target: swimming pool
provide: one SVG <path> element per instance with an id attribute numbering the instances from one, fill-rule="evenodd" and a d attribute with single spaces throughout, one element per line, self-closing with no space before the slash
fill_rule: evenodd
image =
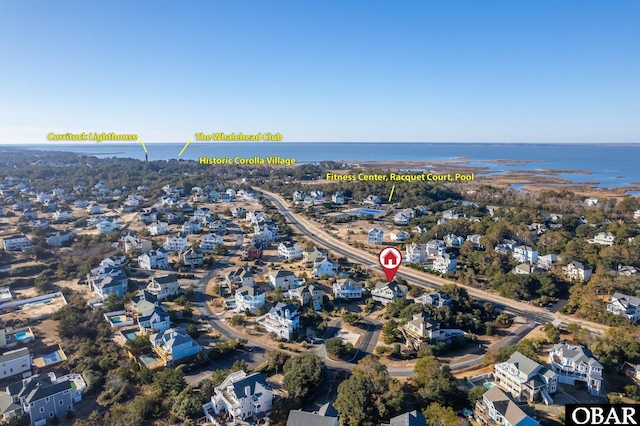
<path id="1" fill-rule="evenodd" d="M 135 340 L 137 337 L 137 333 L 132 331 L 131 332 L 123 333 L 124 336 L 129 340 Z"/>
<path id="2" fill-rule="evenodd" d="M 42 357 L 45 362 L 45 365 L 48 365 L 56 363 L 61 361 L 62 360 L 60 356 L 57 351 L 46 354 L 43 354 Z"/>
<path id="3" fill-rule="evenodd" d="M 383 213 L 383 211 L 374 209 L 362 208 L 352 211 L 353 214 L 362 215 L 372 215 L 374 216 Z"/>
<path id="4" fill-rule="evenodd" d="M 484 382 L 483 385 L 486 389 L 490 389 L 495 386 L 494 385 L 492 382 Z"/>
<path id="5" fill-rule="evenodd" d="M 140 358 L 143 362 L 145 365 L 149 365 L 159 361 L 159 359 L 153 356 L 149 355 L 141 355 Z"/>
<path id="6" fill-rule="evenodd" d="M 15 335 L 16 340 L 22 341 L 23 340 L 29 339 L 30 337 L 28 333 L 24 331 L 20 331 L 20 332 L 15 333 L 14 337 Z"/>
<path id="7" fill-rule="evenodd" d="M 111 316 L 110 321 L 115 324 L 123 322 L 122 321 L 122 319 L 118 316 L 114 316 L 116 317 L 112 317 Z"/>

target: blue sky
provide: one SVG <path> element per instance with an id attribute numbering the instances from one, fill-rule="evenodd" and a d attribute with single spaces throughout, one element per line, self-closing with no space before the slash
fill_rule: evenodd
<path id="1" fill-rule="evenodd" d="M 184 141 L 196 132 L 281 132 L 285 141 L 618 142 L 640 142 L 640 4 L 637 0 L 481 1 L 202 1 L 25 2 L 4 0 L 0 2 L 0 143 L 45 142 L 47 132 L 136 132 L 147 141 Z"/>

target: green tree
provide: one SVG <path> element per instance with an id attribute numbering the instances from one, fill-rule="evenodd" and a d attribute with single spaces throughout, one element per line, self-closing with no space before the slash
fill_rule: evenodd
<path id="1" fill-rule="evenodd" d="M 289 397 L 299 401 L 303 400 L 308 396 L 312 395 L 318 387 L 324 377 L 325 370 L 325 366 L 321 359 L 315 354 L 307 354 L 290 358 L 284 365 L 284 373 L 282 385 L 283 389 L 287 392 Z"/>
<path id="2" fill-rule="evenodd" d="M 187 386 L 182 369 L 177 368 L 173 369 L 167 368 L 156 373 L 153 377 L 153 383 L 158 390 L 160 390 L 163 395 L 172 397 L 177 395 Z"/>
<path id="3" fill-rule="evenodd" d="M 175 398 L 171 408 L 172 412 L 183 419 L 195 418 L 200 415 L 202 408 L 202 402 L 198 395 L 189 387 L 185 387 Z"/>
<path id="4" fill-rule="evenodd" d="M 427 421 L 430 426 L 464 426 L 467 422 L 459 417 L 457 415 L 451 406 L 444 406 L 435 402 L 430 404 L 424 411 L 424 415 Z"/>
<path id="5" fill-rule="evenodd" d="M 348 312 L 346 312 L 342 314 L 342 320 L 347 323 L 349 324 L 353 324 L 360 320 L 360 316 L 356 313 Z"/>
<path id="6" fill-rule="evenodd" d="M 439 362 L 433 357 L 425 357 L 419 359 L 414 366 L 414 372 L 416 381 L 420 387 L 418 393 L 421 398 L 429 402 L 437 402 L 441 404 L 451 404 L 452 399 L 458 398 L 458 391 L 455 383 L 455 379 L 447 366 L 441 366 Z"/>
<path id="7" fill-rule="evenodd" d="M 374 407 L 371 403 L 370 396 L 369 382 L 364 376 L 358 375 L 353 375 L 338 386 L 338 391 L 334 405 L 338 412 L 343 423 L 349 426 L 371 426 L 375 424 L 376 417 Z"/>
<path id="8" fill-rule="evenodd" d="M 487 391 L 487 388 L 483 386 L 476 386 L 471 389 L 470 390 L 468 394 L 468 400 L 471 407 L 475 407 L 477 401 L 481 399 L 482 399 L 482 395 Z"/>

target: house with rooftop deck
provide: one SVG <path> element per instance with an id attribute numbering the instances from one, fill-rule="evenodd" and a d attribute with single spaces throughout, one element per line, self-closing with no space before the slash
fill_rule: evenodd
<path id="1" fill-rule="evenodd" d="M 153 350 L 168 364 L 198 354 L 202 347 L 196 342 L 186 333 L 178 329 L 170 328 L 151 335 L 150 338 Z"/>
<path id="2" fill-rule="evenodd" d="M 434 291 L 436 292 L 427 293 L 420 296 L 414 299 L 414 303 L 420 303 L 437 307 L 452 306 L 452 300 L 448 294 L 441 291 Z"/>
<path id="3" fill-rule="evenodd" d="M 226 414 L 236 422 L 243 421 L 255 421 L 266 418 L 271 411 L 273 396 L 272 388 L 266 381 L 263 375 L 259 372 L 248 375 L 242 370 L 231 374 L 214 390 L 215 394 L 211 397 L 211 401 L 203 405 L 204 414 L 211 423 L 219 424 L 215 416 Z"/>
<path id="4" fill-rule="evenodd" d="M 251 267 L 240 267 L 239 269 L 233 270 L 226 274 L 225 279 L 227 283 L 231 286 L 243 287 L 244 286 L 252 287 L 255 286 L 255 282 L 253 273 Z"/>
<path id="5" fill-rule="evenodd" d="M 333 285 L 334 298 L 356 299 L 362 299 L 363 289 L 362 284 L 358 283 L 358 282 L 348 278 L 337 280 Z"/>
<path id="6" fill-rule="evenodd" d="M 86 384 L 80 375 L 72 374 L 57 378 L 53 372 L 46 375 L 34 375 L 19 382 L 8 385 L 6 389 L 6 394 L 2 395 L 0 403 L 4 417 L 15 417 L 28 415 L 31 426 L 41 426 L 55 418 L 64 419 L 69 412 L 75 411 L 74 403 L 81 401 Z"/>
<path id="7" fill-rule="evenodd" d="M 498 385 L 509 392 L 515 397 L 533 401 L 540 398 L 548 405 L 554 403 L 550 395 L 555 393 L 557 389 L 558 378 L 557 374 L 520 353 L 517 350 L 507 361 L 494 365 L 494 376 Z"/>
<path id="8" fill-rule="evenodd" d="M 148 252 L 141 254 L 138 258 L 138 264 L 139 268 L 144 269 L 150 270 L 155 269 L 168 269 L 168 252 L 161 248 L 157 250 L 152 250 Z"/>
<path id="9" fill-rule="evenodd" d="M 249 311 L 255 314 L 259 308 L 265 305 L 265 292 L 261 288 L 252 286 L 243 286 L 236 290 L 235 295 L 235 305 L 236 303 L 235 312 L 242 312 Z"/>
<path id="10" fill-rule="evenodd" d="M 273 332 L 283 339 L 289 340 L 294 332 L 299 326 L 299 317 L 296 306 L 292 304 L 277 303 L 265 316 L 258 320 L 265 328 L 268 333 Z"/>
<path id="11" fill-rule="evenodd" d="M 580 345 L 571 345 L 564 342 L 554 345 L 549 354 L 549 359 L 552 370 L 558 375 L 559 382 L 576 386 L 576 382 L 581 382 L 585 383 L 588 391 L 593 395 L 600 395 L 602 380 L 603 367 L 588 349 Z"/>

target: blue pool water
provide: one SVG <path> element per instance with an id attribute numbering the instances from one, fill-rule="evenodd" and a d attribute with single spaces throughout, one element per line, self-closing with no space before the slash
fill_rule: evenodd
<path id="1" fill-rule="evenodd" d="M 486 382 L 482 385 L 487 389 L 491 389 L 494 385 L 494 384 L 490 382 Z"/>
<path id="2" fill-rule="evenodd" d="M 131 340 L 135 340 L 137 336 L 138 335 L 134 332 L 126 332 L 128 333 L 124 333 L 124 335 L 127 339 Z"/>
<path id="3" fill-rule="evenodd" d="M 145 364 L 145 365 L 149 365 L 154 363 L 158 361 L 158 358 L 148 355 L 141 355 L 140 358 Z"/>
<path id="4" fill-rule="evenodd" d="M 373 216 L 383 213 L 383 211 L 374 209 L 362 208 L 354 211 L 353 212 L 354 214 L 363 215 L 375 215 Z"/>
<path id="5" fill-rule="evenodd" d="M 21 331 L 15 334 L 15 339 L 20 341 L 28 339 L 30 337 L 27 332 L 23 331 Z"/>

